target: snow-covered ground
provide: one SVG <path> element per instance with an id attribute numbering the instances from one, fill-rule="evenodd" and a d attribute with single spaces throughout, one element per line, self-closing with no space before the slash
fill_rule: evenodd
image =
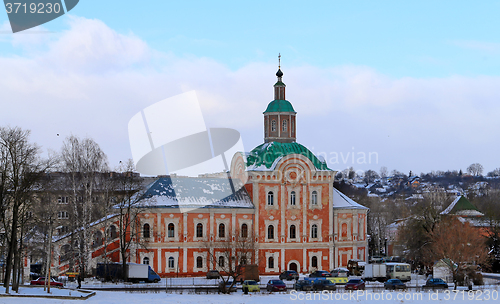
<path id="1" fill-rule="evenodd" d="M 246 303 L 251 304 L 274 303 L 278 304 L 291 303 L 331 303 L 335 302 L 352 303 L 374 303 L 401 304 L 424 303 L 448 303 L 459 304 L 472 303 L 478 301 L 482 303 L 498 303 L 500 298 L 498 289 L 490 288 L 480 292 L 470 293 L 463 291 L 455 292 L 451 291 L 443 292 L 390 292 L 342 292 L 317 294 L 311 293 L 298 293 L 292 292 L 288 293 L 270 294 L 265 293 L 244 295 L 240 292 L 228 295 L 210 294 L 199 295 L 190 293 L 167 293 L 163 292 L 155 293 L 140 293 L 97 291 L 95 295 L 84 302 L 88 304 L 119 304 L 134 303 L 163 304 L 168 303 L 219 304 Z M 75 303 L 67 300 L 39 298 L 33 299 L 0 297 L 0 304 L 25 304 L 29 303 L 44 304 L 64 304 Z"/>

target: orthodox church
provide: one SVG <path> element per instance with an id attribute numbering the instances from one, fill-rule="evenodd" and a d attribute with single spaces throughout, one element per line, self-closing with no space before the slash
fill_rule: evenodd
<path id="1" fill-rule="evenodd" d="M 183 178 L 176 177 L 177 183 L 174 191 L 170 177 L 159 178 L 149 186 L 140 199 L 149 201 L 148 210 L 140 214 L 138 244 L 130 247 L 129 262 L 149 264 L 160 276 L 203 276 L 207 271 L 232 261 L 223 251 L 223 247 L 244 237 L 252 240 L 251 264 L 257 264 L 261 275 L 278 274 L 285 270 L 295 270 L 301 273 L 306 273 L 316 270 L 331 270 L 337 267 L 345 267 L 350 259 L 367 260 L 368 251 L 367 228 L 367 208 L 355 202 L 333 187 L 336 171 L 330 169 L 325 161 L 317 157 L 304 146 L 296 142 L 297 113 L 290 102 L 285 99 L 286 86 L 283 80 L 283 73 L 279 67 L 274 88 L 274 100 L 270 102 L 264 112 L 264 143 L 247 153 L 237 152 L 231 160 L 231 178 L 227 183 L 215 177 Z M 92 264 L 102 262 L 105 254 L 108 260 L 120 262 L 119 239 L 115 237 L 104 244 L 101 239 L 94 240 L 92 247 Z M 69 266 L 67 259 L 62 258 L 68 249 L 68 237 L 61 237 L 56 242 L 56 251 L 61 255 L 55 266 L 61 274 L 67 271 Z M 106 222 L 112 222 L 114 227 L 106 227 L 98 221 L 93 227 L 95 235 L 104 235 L 108 228 L 117 232 L 117 223 L 112 216 Z M 217 194 L 232 189 L 239 189 L 223 199 L 219 199 Z M 190 193 L 180 197 L 174 193 Z M 191 208 L 180 208 L 181 203 Z M 234 186 L 238 181 L 241 187 Z"/>

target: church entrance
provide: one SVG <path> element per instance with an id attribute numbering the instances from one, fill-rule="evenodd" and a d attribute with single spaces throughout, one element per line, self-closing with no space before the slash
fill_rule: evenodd
<path id="1" fill-rule="evenodd" d="M 298 271 L 298 267 L 296 263 L 292 262 L 291 264 L 290 262 L 289 269 L 290 270 L 292 270 L 297 272 Z"/>

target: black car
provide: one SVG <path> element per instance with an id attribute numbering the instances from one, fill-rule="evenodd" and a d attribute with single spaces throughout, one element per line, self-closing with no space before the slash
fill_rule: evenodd
<path id="1" fill-rule="evenodd" d="M 289 270 L 281 273 L 279 277 L 280 280 L 297 280 L 299 279 L 299 275 L 296 271 L 290 270 Z"/>
<path id="2" fill-rule="evenodd" d="M 329 277 L 333 276 L 329 273 L 331 272 L 325 271 L 315 271 L 313 272 L 308 276 L 312 278 L 315 277 Z"/>
<path id="3" fill-rule="evenodd" d="M 336 284 L 330 281 L 331 280 L 322 279 L 318 279 L 320 280 L 315 280 L 313 284 L 313 289 L 316 291 L 328 290 L 332 291 L 336 291 Z"/>
<path id="4" fill-rule="evenodd" d="M 294 290 L 299 291 L 312 291 L 313 289 L 313 281 L 307 280 L 298 280 L 294 285 Z"/>
<path id="5" fill-rule="evenodd" d="M 448 284 L 441 279 L 439 278 L 431 278 L 426 281 L 425 285 L 422 286 L 422 288 L 443 289 L 448 289 Z"/>
<path id="6" fill-rule="evenodd" d="M 394 289 L 392 290 L 401 289 L 407 289 L 407 287 L 405 283 L 398 279 L 388 279 L 384 284 L 384 288 L 387 289 Z"/>

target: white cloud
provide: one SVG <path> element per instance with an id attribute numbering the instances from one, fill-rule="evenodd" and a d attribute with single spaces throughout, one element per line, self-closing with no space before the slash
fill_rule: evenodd
<path id="1" fill-rule="evenodd" d="M 116 32 L 101 21 L 74 17 L 69 21 L 69 29 L 43 42 L 38 51 L 15 57 L 0 57 L 0 98 L 2 105 L 0 116 L 3 125 L 16 125 L 32 130 L 33 140 L 47 148 L 58 150 L 63 139 L 70 134 L 93 137 L 107 153 L 113 165 L 131 156 L 127 132 L 128 121 L 138 111 L 158 101 L 189 90 L 196 90 L 208 126 L 231 127 L 240 130 L 247 150 L 262 142 L 262 113 L 273 98 L 272 86 L 276 81 L 276 66 L 263 63 L 250 63 L 234 71 L 211 58 L 183 57 L 152 49 L 142 40 L 131 33 L 125 34 Z M 377 169 L 383 165 L 401 170 L 428 171 L 435 169 L 465 169 L 470 163 L 480 162 L 489 170 L 499 166 L 490 151 L 498 150 L 497 135 L 500 127 L 497 116 L 500 111 L 499 77 L 483 77 L 471 78 L 459 76 L 432 79 L 404 78 L 395 79 L 381 74 L 369 67 L 349 66 L 322 68 L 306 65 L 302 66 L 282 66 L 288 97 L 298 114 L 298 140 L 316 151 L 336 152 L 365 151 L 376 151 L 379 155 L 379 164 L 352 164 L 356 167 Z M 342 169 L 350 164 L 332 164 L 331 168 Z"/>

